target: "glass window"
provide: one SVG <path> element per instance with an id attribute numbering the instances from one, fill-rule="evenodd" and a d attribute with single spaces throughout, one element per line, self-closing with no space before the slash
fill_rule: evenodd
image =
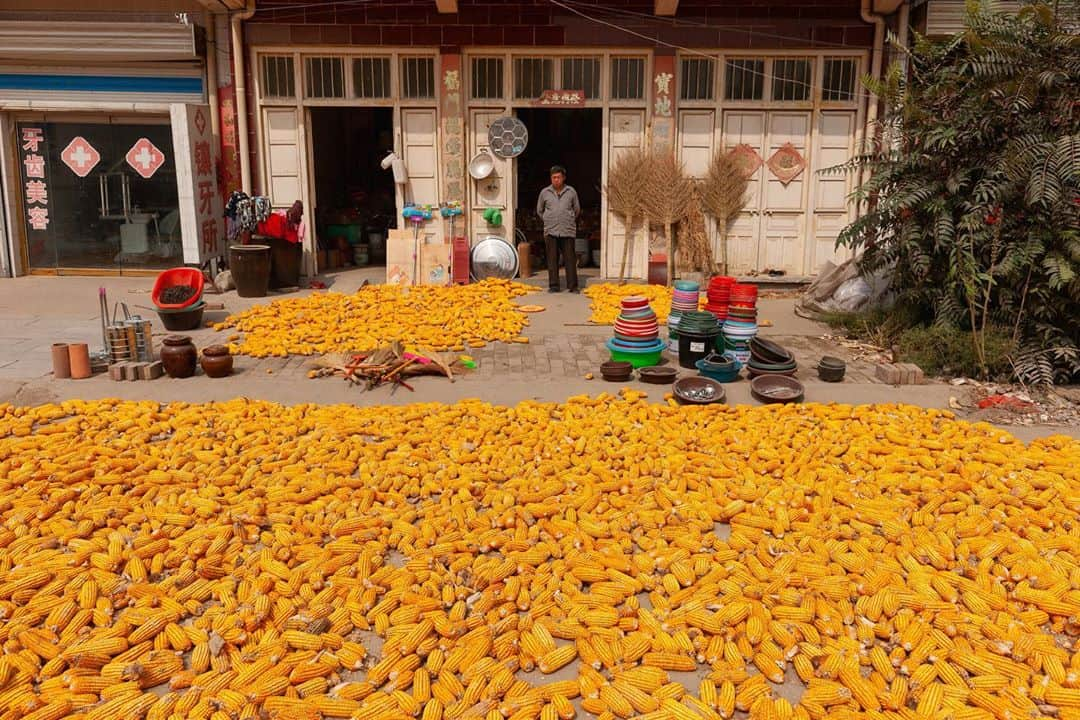
<path id="1" fill-rule="evenodd" d="M 358 58 L 353 61 L 353 76 L 355 97 L 363 98 L 387 98 L 391 97 L 390 82 L 390 58 Z"/>
<path id="2" fill-rule="evenodd" d="M 854 100 L 857 63 L 857 58 L 827 58 L 824 60 L 822 100 L 828 102 L 850 102 Z"/>
<path id="3" fill-rule="evenodd" d="M 183 255 L 178 202 L 178 188 L 170 124 L 111 124 L 104 122 L 19 123 L 17 131 L 21 202 L 31 268 L 47 269 L 66 268 L 166 268 L 181 264 Z"/>
<path id="4" fill-rule="evenodd" d="M 471 96 L 476 99 L 502 99 L 504 94 L 504 64 L 502 58 L 474 58 L 471 62 Z"/>
<path id="5" fill-rule="evenodd" d="M 434 70 L 434 58 L 417 58 L 403 58 L 401 64 L 401 77 L 402 97 L 412 99 L 426 99 L 435 97 Z"/>
<path id="6" fill-rule="evenodd" d="M 812 61 L 808 58 L 775 58 L 773 62 L 772 93 L 772 101 L 805 101 L 810 99 L 810 90 L 812 82 Z"/>
<path id="7" fill-rule="evenodd" d="M 307 57 L 305 61 L 305 93 L 307 97 L 316 98 L 341 98 L 345 96 L 344 83 L 343 59 L 338 57 Z"/>
<path id="8" fill-rule="evenodd" d="M 291 98 L 295 97 L 295 84 L 293 56 L 265 56 L 261 57 L 261 88 L 263 97 L 272 97 Z"/>
<path id="9" fill-rule="evenodd" d="M 683 58 L 681 62 L 680 98 L 684 100 L 710 100 L 714 98 L 715 75 L 715 62 L 709 58 Z"/>
<path id="10" fill-rule="evenodd" d="M 741 100 L 763 100 L 764 74 L 764 59 L 731 59 L 726 61 L 725 72 L 725 99 L 734 101 Z"/>
<path id="11" fill-rule="evenodd" d="M 545 90 L 554 89 L 554 64 L 552 59 L 534 58 L 514 58 L 514 99 L 538 99 Z"/>
<path id="12" fill-rule="evenodd" d="M 638 58 L 614 57 L 611 61 L 611 98 L 618 100 L 635 100 L 644 98 L 645 59 Z"/>
<path id="13" fill-rule="evenodd" d="M 562 67 L 561 90 L 583 90 L 586 98 L 600 98 L 600 62 L 599 58 L 583 57 L 569 57 L 562 59 Z"/>

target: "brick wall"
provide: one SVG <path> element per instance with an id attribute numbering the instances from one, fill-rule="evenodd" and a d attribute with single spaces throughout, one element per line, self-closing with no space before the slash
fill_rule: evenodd
<path id="1" fill-rule="evenodd" d="M 651 1 L 597 2 L 583 12 L 649 38 L 644 38 L 589 20 L 543 0 L 508 2 L 460 0 L 458 14 L 442 15 L 436 12 L 434 0 L 400 0 L 362 4 L 297 8 L 295 0 L 260 0 L 256 16 L 246 24 L 246 41 L 250 44 L 307 44 L 425 46 L 652 46 L 658 41 L 689 47 L 765 49 L 821 47 L 848 45 L 864 48 L 872 45 L 872 27 L 860 21 L 858 0 L 727 0 L 720 2 L 682 0 L 677 19 L 653 17 Z M 583 2 L 575 2 L 574 8 L 587 8 Z"/>

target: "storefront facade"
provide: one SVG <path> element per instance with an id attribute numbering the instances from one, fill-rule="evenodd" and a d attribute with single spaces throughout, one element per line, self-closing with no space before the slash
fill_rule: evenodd
<path id="1" fill-rule="evenodd" d="M 196 171 L 217 197 L 217 143 L 213 139 L 207 95 L 204 29 L 186 18 L 162 14 L 58 13 L 55 22 L 42 19 L 42 13 L 22 13 L 7 20 L 0 29 L 0 161 L 5 221 L 3 268 L 5 274 L 138 274 L 199 260 L 189 247 L 195 242 L 189 217 Z M 193 143 L 187 135 L 177 142 L 177 131 L 200 133 L 206 141 Z M 216 197 L 204 199 L 208 217 L 221 202 Z M 196 107 L 198 122 L 186 123 L 188 107 Z M 196 167 L 192 162 L 195 144 L 200 156 Z"/>
<path id="2" fill-rule="evenodd" d="M 524 2 L 497 8 L 479 3 L 382 3 L 306 10 L 275 9 L 275 2 L 262 2 L 244 28 L 249 78 L 253 184 L 281 208 L 300 198 L 313 211 L 309 253 L 314 261 L 319 234 L 339 233 L 350 212 L 364 235 L 392 214 L 398 219 L 405 203 L 461 202 L 467 211 L 454 232 L 475 241 L 488 235 L 539 241 L 534 201 L 551 164 L 565 165 L 582 199 L 581 235 L 587 264 L 597 264 L 603 276 L 616 276 L 626 234 L 619 217 L 608 211 L 602 190 L 609 165 L 626 147 L 671 147 L 693 176 L 702 177 L 717 150 L 737 150 L 747 162 L 752 187 L 745 211 L 729 231 L 734 273 L 777 274 L 795 278 L 813 275 L 823 262 L 846 256 L 835 248 L 835 236 L 857 211 L 847 199 L 854 183 L 847 175 L 818 172 L 848 160 L 866 131 L 868 101 L 859 79 L 871 70 L 875 33 L 858 2 L 788 3 L 676 3 L 676 17 L 657 17 L 653 1 L 603 4 Z M 503 158 L 493 153 L 494 171 L 481 181 L 469 177 L 468 163 L 488 148 L 488 127 L 502 117 L 517 117 L 530 132 L 529 146 L 519 157 Z M 649 246 L 637 227 L 628 274 L 644 278 L 650 253 L 664 245 L 655 228 Z M 409 182 L 397 186 L 376 161 L 391 150 L 404 160 Z M 326 118 L 327 113 L 367 114 L 380 109 L 380 118 L 348 125 Z M 449 233 L 445 222 L 428 222 L 420 231 L 435 237 Z M 378 196 L 377 211 L 366 215 L 355 201 Z M 484 219 L 494 208 L 502 218 L 497 226 Z M 343 162 L 353 167 L 349 172 L 326 169 Z"/>

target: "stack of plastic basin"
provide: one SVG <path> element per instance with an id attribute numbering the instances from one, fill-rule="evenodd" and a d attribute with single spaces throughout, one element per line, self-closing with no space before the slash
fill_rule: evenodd
<path id="1" fill-rule="evenodd" d="M 632 362 L 634 367 L 643 367 L 655 365 L 660 361 L 661 354 L 666 345 L 659 337 L 659 326 L 656 314 L 649 304 L 647 298 L 640 296 L 629 296 L 622 299 L 620 315 L 616 318 L 614 337 L 606 343 L 613 360 Z"/>

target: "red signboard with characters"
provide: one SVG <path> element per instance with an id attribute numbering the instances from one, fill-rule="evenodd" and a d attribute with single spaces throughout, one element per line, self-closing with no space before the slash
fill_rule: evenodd
<path id="1" fill-rule="evenodd" d="M 27 231 L 47 232 L 50 223 L 48 203 L 49 199 L 46 172 L 46 155 L 44 129 L 40 127 L 22 126 L 20 130 L 20 150 L 22 154 L 22 161 Z"/>

